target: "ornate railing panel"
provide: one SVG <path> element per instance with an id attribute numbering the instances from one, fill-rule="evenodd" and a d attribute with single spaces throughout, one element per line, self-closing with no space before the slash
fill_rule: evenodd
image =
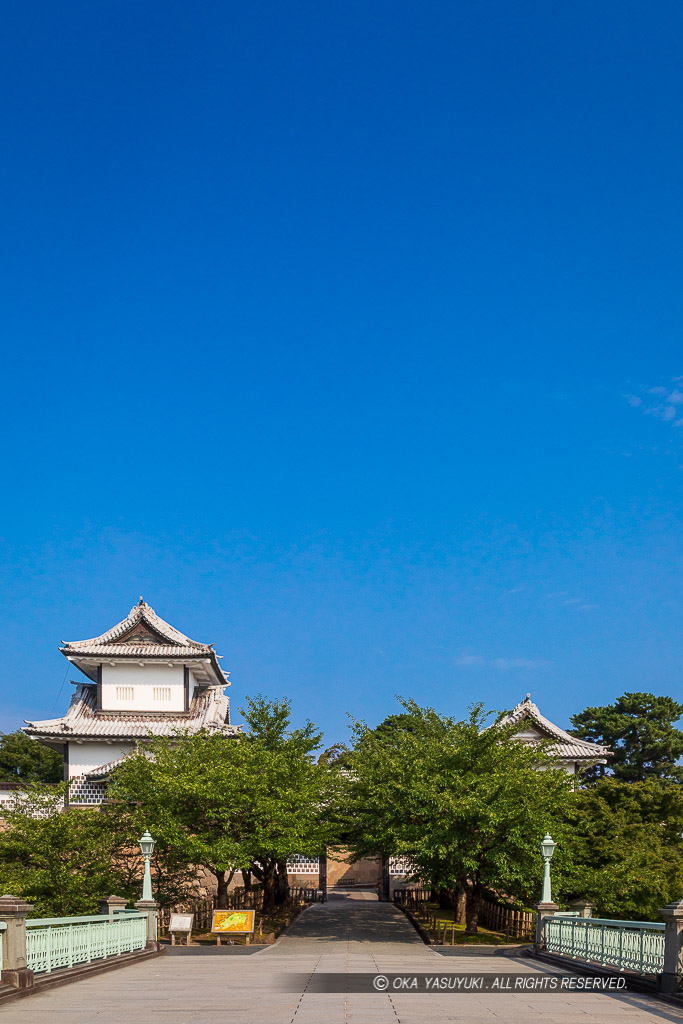
<path id="1" fill-rule="evenodd" d="M 69 967 L 99 959 L 103 959 L 146 948 L 146 913 L 121 913 L 113 915 L 26 920 L 27 966 L 37 973 L 49 973 L 55 969 Z"/>
<path id="2" fill-rule="evenodd" d="M 623 970 L 635 971 L 641 974 L 662 974 L 664 963 L 664 923 L 623 921 L 605 919 L 557 916 L 545 918 L 545 942 L 547 950 L 573 959 L 577 959 Z"/>

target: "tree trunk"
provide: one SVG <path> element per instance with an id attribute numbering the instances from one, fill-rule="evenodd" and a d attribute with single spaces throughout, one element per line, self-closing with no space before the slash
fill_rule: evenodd
<path id="1" fill-rule="evenodd" d="M 476 881 L 471 883 L 467 892 L 466 911 L 466 934 L 477 934 L 478 930 L 478 922 L 483 894 L 483 887 L 481 883 Z"/>
<path id="2" fill-rule="evenodd" d="M 229 886 L 234 876 L 234 870 L 226 871 L 215 870 L 217 881 L 217 909 L 227 909 L 228 904 L 227 897 Z"/>
<path id="3" fill-rule="evenodd" d="M 277 879 L 275 897 L 275 901 L 278 906 L 286 903 L 289 895 L 289 887 L 287 869 L 287 864 L 286 860 L 279 860 L 277 863 Z"/>
<path id="4" fill-rule="evenodd" d="M 241 872 L 244 886 L 245 896 L 252 890 L 252 872 L 244 868 Z"/>
<path id="5" fill-rule="evenodd" d="M 272 914 L 275 908 L 277 879 L 275 872 L 275 863 L 269 870 L 264 871 L 262 883 L 263 885 L 263 914 Z"/>
<path id="6" fill-rule="evenodd" d="M 458 890 L 456 899 L 455 914 L 455 923 L 459 925 L 466 924 L 466 913 L 467 891 L 465 887 L 461 885 Z"/>

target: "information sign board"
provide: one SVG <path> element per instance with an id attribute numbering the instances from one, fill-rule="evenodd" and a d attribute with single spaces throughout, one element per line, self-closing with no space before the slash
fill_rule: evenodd
<path id="1" fill-rule="evenodd" d="M 191 932 L 193 925 L 194 914 L 171 913 L 169 927 L 169 932 Z"/>
<path id="2" fill-rule="evenodd" d="M 169 931 L 171 935 L 171 941 L 172 945 L 176 945 L 176 936 L 185 934 L 187 946 L 191 943 L 191 936 L 194 918 L 194 913 L 171 913 L 169 924 Z"/>
<path id="3" fill-rule="evenodd" d="M 253 933 L 255 925 L 255 910 L 217 910 L 213 911 L 212 933 L 219 935 L 240 935 Z"/>

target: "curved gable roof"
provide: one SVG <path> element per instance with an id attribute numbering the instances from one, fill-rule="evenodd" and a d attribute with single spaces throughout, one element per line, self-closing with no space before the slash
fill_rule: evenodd
<path id="1" fill-rule="evenodd" d="M 517 704 L 511 712 L 499 721 L 498 725 L 520 724 L 526 720 L 547 737 L 554 741 L 551 749 L 555 755 L 564 760 L 581 761 L 595 763 L 613 755 L 609 747 L 603 746 L 572 736 L 543 716 L 536 704 L 531 701 L 530 694 L 527 694 L 524 700 Z"/>
<path id="2" fill-rule="evenodd" d="M 94 638 L 78 641 L 64 642 L 61 651 L 83 651 L 98 647 L 133 643 L 137 646 L 152 646 L 167 645 L 193 649 L 200 653 L 210 653 L 213 648 L 213 644 L 205 644 L 193 640 L 173 627 L 156 613 L 141 597 L 139 603 L 132 608 L 126 618 L 104 633 Z"/>
<path id="3" fill-rule="evenodd" d="M 94 678 L 93 659 L 102 658 L 175 659 L 199 659 L 211 664 L 215 681 L 228 686 L 227 675 L 221 668 L 213 645 L 194 641 L 162 619 L 141 597 L 139 603 L 132 608 L 127 617 L 99 636 L 85 640 L 64 642 L 59 650 L 88 676 Z"/>

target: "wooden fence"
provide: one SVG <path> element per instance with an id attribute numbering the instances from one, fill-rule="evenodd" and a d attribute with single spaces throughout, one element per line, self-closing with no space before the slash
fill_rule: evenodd
<path id="1" fill-rule="evenodd" d="M 433 894 L 429 889 L 408 888 L 404 889 L 394 889 L 393 896 L 393 901 L 404 905 L 408 907 L 423 903 L 430 902 Z"/>
<path id="2" fill-rule="evenodd" d="M 522 911 L 514 909 L 508 905 L 496 903 L 489 900 L 483 900 L 480 909 L 479 924 L 492 931 L 503 933 L 512 938 L 526 938 L 534 935 L 535 925 L 535 915 L 533 911 Z M 411 889 L 394 889 L 393 900 L 409 908 L 420 908 L 425 904 L 433 901 L 433 892 L 428 889 Z M 440 929 L 443 923 L 438 920 L 438 910 L 429 915 L 430 919 L 429 927 Z"/>
<path id="3" fill-rule="evenodd" d="M 504 932 L 511 937 L 520 938 L 532 936 L 535 930 L 535 915 L 533 911 L 516 910 L 508 905 L 495 903 L 484 899 L 481 905 L 479 923 L 491 931 Z"/>
<path id="4" fill-rule="evenodd" d="M 160 935 L 167 935 L 171 913 L 189 913 L 194 914 L 193 932 L 210 931 L 212 920 L 212 913 L 215 908 L 215 898 L 208 897 L 202 899 L 177 905 L 173 908 L 163 907 L 159 909 L 158 922 L 158 930 Z"/>

